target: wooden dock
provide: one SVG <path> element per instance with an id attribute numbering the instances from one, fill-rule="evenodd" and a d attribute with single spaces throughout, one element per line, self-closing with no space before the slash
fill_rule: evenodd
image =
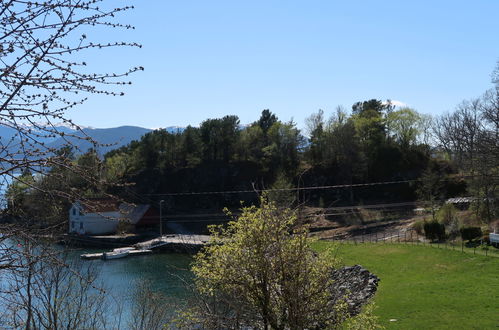
<path id="1" fill-rule="evenodd" d="M 149 254 L 155 251 L 179 252 L 184 253 L 193 253 L 199 251 L 204 245 L 208 243 L 209 239 L 209 235 L 188 235 L 176 234 L 174 235 L 167 235 L 135 244 L 129 247 L 114 249 L 114 251 L 124 249 L 128 250 L 128 256 L 133 256 Z M 89 254 L 82 254 L 80 257 L 87 260 L 94 259 L 102 259 L 104 253 L 91 253 Z"/>
<path id="2" fill-rule="evenodd" d="M 167 235 L 143 242 L 135 244 L 134 247 L 141 249 L 162 250 L 169 251 L 182 252 L 186 252 L 197 251 L 206 244 L 209 240 L 209 235 L 192 235 L 176 234 L 174 235 Z"/>
<path id="3" fill-rule="evenodd" d="M 97 259 L 102 259 L 103 257 L 103 253 L 90 253 L 88 254 L 83 254 L 80 256 L 81 258 L 86 260 Z M 128 256 L 134 256 L 150 254 L 154 251 L 151 250 L 131 250 L 128 252 Z"/>

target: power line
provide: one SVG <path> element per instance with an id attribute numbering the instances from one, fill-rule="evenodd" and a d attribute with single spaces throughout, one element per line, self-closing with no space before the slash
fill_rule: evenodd
<path id="1" fill-rule="evenodd" d="M 338 185 L 318 186 L 301 187 L 291 188 L 264 189 L 244 190 L 221 191 L 199 192 L 188 192 L 166 193 L 159 193 L 141 194 L 144 196 L 176 196 L 199 195 L 231 194 L 251 193 L 290 191 L 320 190 L 327 189 L 357 187 L 374 186 L 396 184 L 417 182 L 421 180 L 417 179 L 414 180 L 389 181 L 369 183 L 349 184 Z"/>
<path id="2" fill-rule="evenodd" d="M 320 210 L 326 213 L 318 213 L 306 214 L 305 217 L 329 216 L 346 215 L 355 214 L 358 210 L 378 209 L 382 209 L 405 208 L 419 204 L 424 204 L 427 202 L 399 202 L 395 203 L 385 203 L 365 205 L 355 205 L 326 208 Z M 224 222 L 229 220 L 232 218 L 224 213 L 195 213 L 191 214 L 172 214 L 163 218 L 166 223 L 194 223 L 217 222 Z M 239 211 L 231 214 L 235 216 L 240 215 Z M 344 211 L 343 213 L 329 213 L 327 212 Z M 154 216 L 149 216 L 144 218 L 154 219 Z M 200 218 L 212 218 L 210 219 L 198 219 Z"/>
<path id="3" fill-rule="evenodd" d="M 141 194 L 141 196 L 179 196 L 202 195 L 232 194 L 254 193 L 271 192 L 299 191 L 333 189 L 342 188 L 360 187 L 375 186 L 397 184 L 407 183 L 422 182 L 422 177 L 417 179 L 407 180 L 374 182 L 370 183 L 346 184 L 336 185 L 316 186 L 302 187 L 286 188 L 264 189 L 242 190 L 218 191 L 196 192 L 186 192 L 164 193 L 155 193 Z M 461 175 L 461 176 L 450 178 L 443 178 L 439 181 L 450 181 L 457 178 L 460 179 L 467 179 L 475 177 L 482 177 L 479 175 Z M 499 178 L 499 176 L 487 176 L 487 178 L 492 179 Z"/>

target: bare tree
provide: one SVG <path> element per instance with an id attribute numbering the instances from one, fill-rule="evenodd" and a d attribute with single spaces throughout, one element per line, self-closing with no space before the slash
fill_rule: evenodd
<path id="1" fill-rule="evenodd" d="M 496 86 L 496 88 L 499 88 L 499 61 L 498 61 L 495 69 L 492 74 L 492 81 Z"/>
<path id="2" fill-rule="evenodd" d="M 124 95 L 122 91 L 118 90 L 120 86 L 131 84 L 127 77 L 132 73 L 144 69 L 140 67 L 127 69 L 120 73 L 108 72 L 96 72 L 92 68 L 92 63 L 88 62 L 88 52 L 117 47 L 140 47 L 138 43 L 122 41 L 99 42 L 107 29 L 134 29 L 129 25 L 125 25 L 115 22 L 115 16 L 134 7 L 115 7 L 110 1 L 100 0 L 51 0 L 42 2 L 17 0 L 7 0 L 0 3 L 0 127 L 9 133 L 9 137 L 0 140 L 0 188 L 12 180 L 20 182 L 53 198 L 78 199 L 79 191 L 34 186 L 31 182 L 24 182 L 19 173 L 26 171 L 36 174 L 47 175 L 47 169 L 56 167 L 65 168 L 91 183 L 96 185 L 100 183 L 101 177 L 89 175 L 87 169 L 76 166 L 69 156 L 68 152 L 56 150 L 47 144 L 48 139 L 63 138 L 69 146 L 73 147 L 71 141 L 75 139 L 85 139 L 96 145 L 97 143 L 83 133 L 80 127 L 67 116 L 68 111 L 85 102 L 90 94 L 101 94 L 115 96 Z M 80 134 L 72 134 L 60 129 L 61 125 L 71 127 Z M 61 176 L 61 170 L 56 174 Z"/>
<path id="3" fill-rule="evenodd" d="M 438 143 L 444 150 L 450 154 L 460 166 L 466 166 L 472 169 L 476 156 L 477 141 L 482 127 L 482 115 L 480 111 L 482 104 L 481 99 L 474 99 L 462 102 L 453 113 L 448 113 L 438 118 L 434 127 L 434 133 Z"/>
<path id="4" fill-rule="evenodd" d="M 108 295 L 97 281 L 97 273 L 93 264 L 89 263 L 84 264 L 68 255 L 63 251 L 54 249 L 49 245 L 39 243 L 29 237 L 15 239 L 15 247 L 9 251 L 15 256 L 16 266 L 4 272 L 3 285 L 0 292 L 3 298 L 0 302 L 3 311 L 1 327 L 7 327 L 31 329 L 99 329 L 107 327 L 108 322 L 119 323 L 121 316 L 119 307 L 116 303 L 108 304 Z"/>
<path id="5" fill-rule="evenodd" d="M 116 23 L 115 16 L 134 7 L 129 6 L 117 7 L 112 1 L 100 0 L 47 0 L 43 1 L 1 0 L 0 5 L 0 129 L 9 133 L 7 138 L 0 138 L 0 189 L 13 180 L 22 183 L 48 197 L 47 204 L 53 199 L 73 200 L 82 196 L 77 189 L 60 189 L 66 184 L 62 181 L 46 186 L 37 185 L 30 181 L 25 181 L 18 173 L 29 172 L 47 177 L 50 169 L 59 168 L 69 171 L 92 184 L 101 184 L 101 177 L 88 173 L 87 169 L 76 164 L 70 159 L 70 148 L 56 150 L 47 144 L 49 139 L 63 138 L 71 148 L 73 139 L 84 139 L 90 141 L 94 146 L 98 143 L 84 134 L 80 127 L 69 118 L 68 111 L 85 102 L 90 95 L 97 94 L 116 96 L 124 95 L 120 88 L 131 83 L 128 79 L 129 75 L 144 68 L 136 67 L 116 72 L 96 72 L 87 53 L 117 47 L 140 47 L 138 43 L 123 41 L 102 41 L 108 29 L 134 29 L 129 25 Z M 90 312 L 103 307 L 101 298 L 95 288 L 95 277 L 78 266 L 68 264 L 61 255 L 37 244 L 33 231 L 20 226 L 0 224 L 0 283 L 7 284 L 7 289 L 0 292 L 1 320 L 15 327 L 36 328 L 103 328 L 103 320 L 93 317 Z M 60 126 L 69 126 L 80 134 L 67 134 Z M 52 233 L 55 227 L 45 227 L 45 233 Z M 23 241 L 18 247 L 16 242 L 20 237 Z"/>
<path id="6" fill-rule="evenodd" d="M 85 59 L 86 51 L 114 47 L 140 47 L 139 44 L 121 41 L 102 43 L 92 41 L 93 32 L 101 33 L 104 28 L 132 29 L 132 26 L 115 23 L 114 18 L 117 14 L 132 8 L 127 6 L 118 8 L 110 7 L 107 0 L 53 0 L 36 2 L 17 0 L 4 0 L 0 6 L 0 125 L 12 133 L 9 139 L 0 141 L 0 175 L 13 177 L 17 171 L 28 168 L 37 172 L 54 165 L 69 166 L 63 154 L 56 155 L 55 150 L 46 145 L 47 138 L 61 137 L 70 142 L 69 138 L 83 138 L 95 143 L 89 136 L 69 135 L 56 127 L 61 123 L 81 131 L 79 126 L 66 116 L 67 111 L 86 101 L 90 94 L 124 95 L 113 87 L 130 84 L 127 80 L 128 75 L 143 68 L 137 67 L 118 73 L 96 73 Z"/>
<path id="7" fill-rule="evenodd" d="M 154 291 L 150 282 L 149 281 L 145 281 L 139 283 L 133 293 L 130 317 L 128 324 L 128 328 L 132 330 L 137 330 L 160 329 L 170 322 L 170 320 L 175 311 L 174 304 L 170 301 L 164 295 L 159 292 Z"/>
<path id="8" fill-rule="evenodd" d="M 498 212 L 496 202 L 495 202 L 499 185 L 497 165 L 499 161 L 499 85 L 485 93 L 482 97 L 462 102 L 453 113 L 446 114 L 438 118 L 434 127 L 434 132 L 438 145 L 449 154 L 462 173 L 467 176 L 468 192 L 476 197 L 474 207 L 478 217 L 487 222 L 491 222 Z"/>
<path id="9" fill-rule="evenodd" d="M 487 135 L 485 138 L 492 148 L 490 152 L 493 152 L 498 159 L 499 157 L 499 81 L 498 84 L 498 88 L 489 90 L 485 93 L 483 97 L 482 110 L 483 116 L 485 123 L 484 127 Z"/>
<path id="10" fill-rule="evenodd" d="M 499 189 L 499 169 L 497 165 L 499 162 L 499 81 L 497 81 L 497 87 L 486 92 L 482 98 L 483 101 L 481 111 L 483 119 L 483 128 L 480 134 L 478 148 L 478 160 L 476 164 L 478 176 L 474 186 L 480 197 L 479 204 L 483 204 L 481 215 L 489 222 L 499 215 L 499 204 L 497 200 Z"/>

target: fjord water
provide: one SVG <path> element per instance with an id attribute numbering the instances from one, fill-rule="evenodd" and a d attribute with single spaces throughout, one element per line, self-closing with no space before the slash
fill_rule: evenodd
<path id="1" fill-rule="evenodd" d="M 189 269 L 192 261 L 192 256 L 187 254 L 171 253 L 157 253 L 157 254 L 129 257 L 121 259 L 107 260 L 95 260 L 81 261 L 90 263 L 94 266 L 98 274 L 96 284 L 106 290 L 109 297 L 108 304 L 119 303 L 123 308 L 122 320 L 126 323 L 129 321 L 131 309 L 138 292 L 144 283 L 149 284 L 151 292 L 161 294 L 164 298 L 165 308 L 170 308 L 172 313 L 186 303 L 187 299 L 191 292 L 188 287 L 192 282 L 192 274 Z M 80 253 L 84 253 L 88 251 L 74 251 L 74 257 L 79 258 Z M 100 251 L 92 250 L 87 252 L 104 252 Z"/>
<path id="2" fill-rule="evenodd" d="M 96 288 L 103 289 L 106 293 L 106 304 L 105 309 L 109 311 L 105 316 L 111 328 L 126 328 L 131 320 L 132 306 L 137 303 L 138 290 L 142 288 L 144 283 L 148 284 L 151 292 L 155 294 L 161 294 L 164 308 L 168 310 L 168 314 L 173 315 L 175 311 L 184 307 L 191 292 L 188 287 L 192 282 L 192 274 L 189 269 L 192 259 L 192 255 L 175 253 L 157 253 L 149 255 L 136 256 L 112 260 L 81 260 L 81 264 L 90 266 L 96 273 L 97 277 L 94 283 Z M 104 252 L 108 250 L 78 249 L 69 252 L 67 257 L 76 261 L 80 259 L 80 254 L 89 253 Z M 6 279 L 0 276 L 0 287 L 7 284 Z M 114 324 L 118 319 L 121 326 Z M 121 309 L 120 318 L 116 313 Z M 16 245 L 9 240 L 7 244 Z M 61 246 L 53 246 L 57 249 L 61 249 Z"/>
<path id="3" fill-rule="evenodd" d="M 192 276 L 189 270 L 189 265 L 192 260 L 192 256 L 186 254 L 168 253 L 157 254 L 129 257 L 121 259 L 107 260 L 99 260 L 83 261 L 91 263 L 95 266 L 98 273 L 97 283 L 102 283 L 104 288 L 111 294 L 117 298 L 126 300 L 130 294 L 134 292 L 138 285 L 145 282 L 150 283 L 153 290 L 161 293 L 168 297 L 177 298 L 184 298 L 188 291 L 186 285 L 191 281 Z M 75 251 L 75 257 L 79 257 L 79 254 L 84 252 L 78 251 L 78 256 Z"/>

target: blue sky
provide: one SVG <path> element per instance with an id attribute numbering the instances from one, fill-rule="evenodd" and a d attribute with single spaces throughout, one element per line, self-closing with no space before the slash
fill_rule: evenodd
<path id="1" fill-rule="evenodd" d="M 320 109 L 330 114 L 338 104 L 349 109 L 354 102 L 373 98 L 398 100 L 423 113 L 436 114 L 451 110 L 462 100 L 478 96 L 491 86 L 490 75 L 499 59 L 499 0 L 453 1 L 272 1 L 199 1 L 181 0 L 175 1 L 137 0 L 132 2 L 136 9 L 119 17 L 119 21 L 136 25 L 136 31 L 114 32 L 93 37 L 113 40 L 117 38 L 141 42 L 143 49 L 122 49 L 117 52 L 103 52 L 89 56 L 88 63 L 98 70 L 140 65 L 146 69 L 132 77 L 133 85 L 126 88 L 124 97 L 110 97 L 92 96 L 87 103 L 69 114 L 78 124 L 96 127 L 113 127 L 123 125 L 133 125 L 151 128 L 173 126 L 198 125 L 202 120 L 232 114 L 238 115 L 243 125 L 258 119 L 261 110 L 268 108 L 283 120 L 293 119 L 302 128 L 305 118 Z"/>

